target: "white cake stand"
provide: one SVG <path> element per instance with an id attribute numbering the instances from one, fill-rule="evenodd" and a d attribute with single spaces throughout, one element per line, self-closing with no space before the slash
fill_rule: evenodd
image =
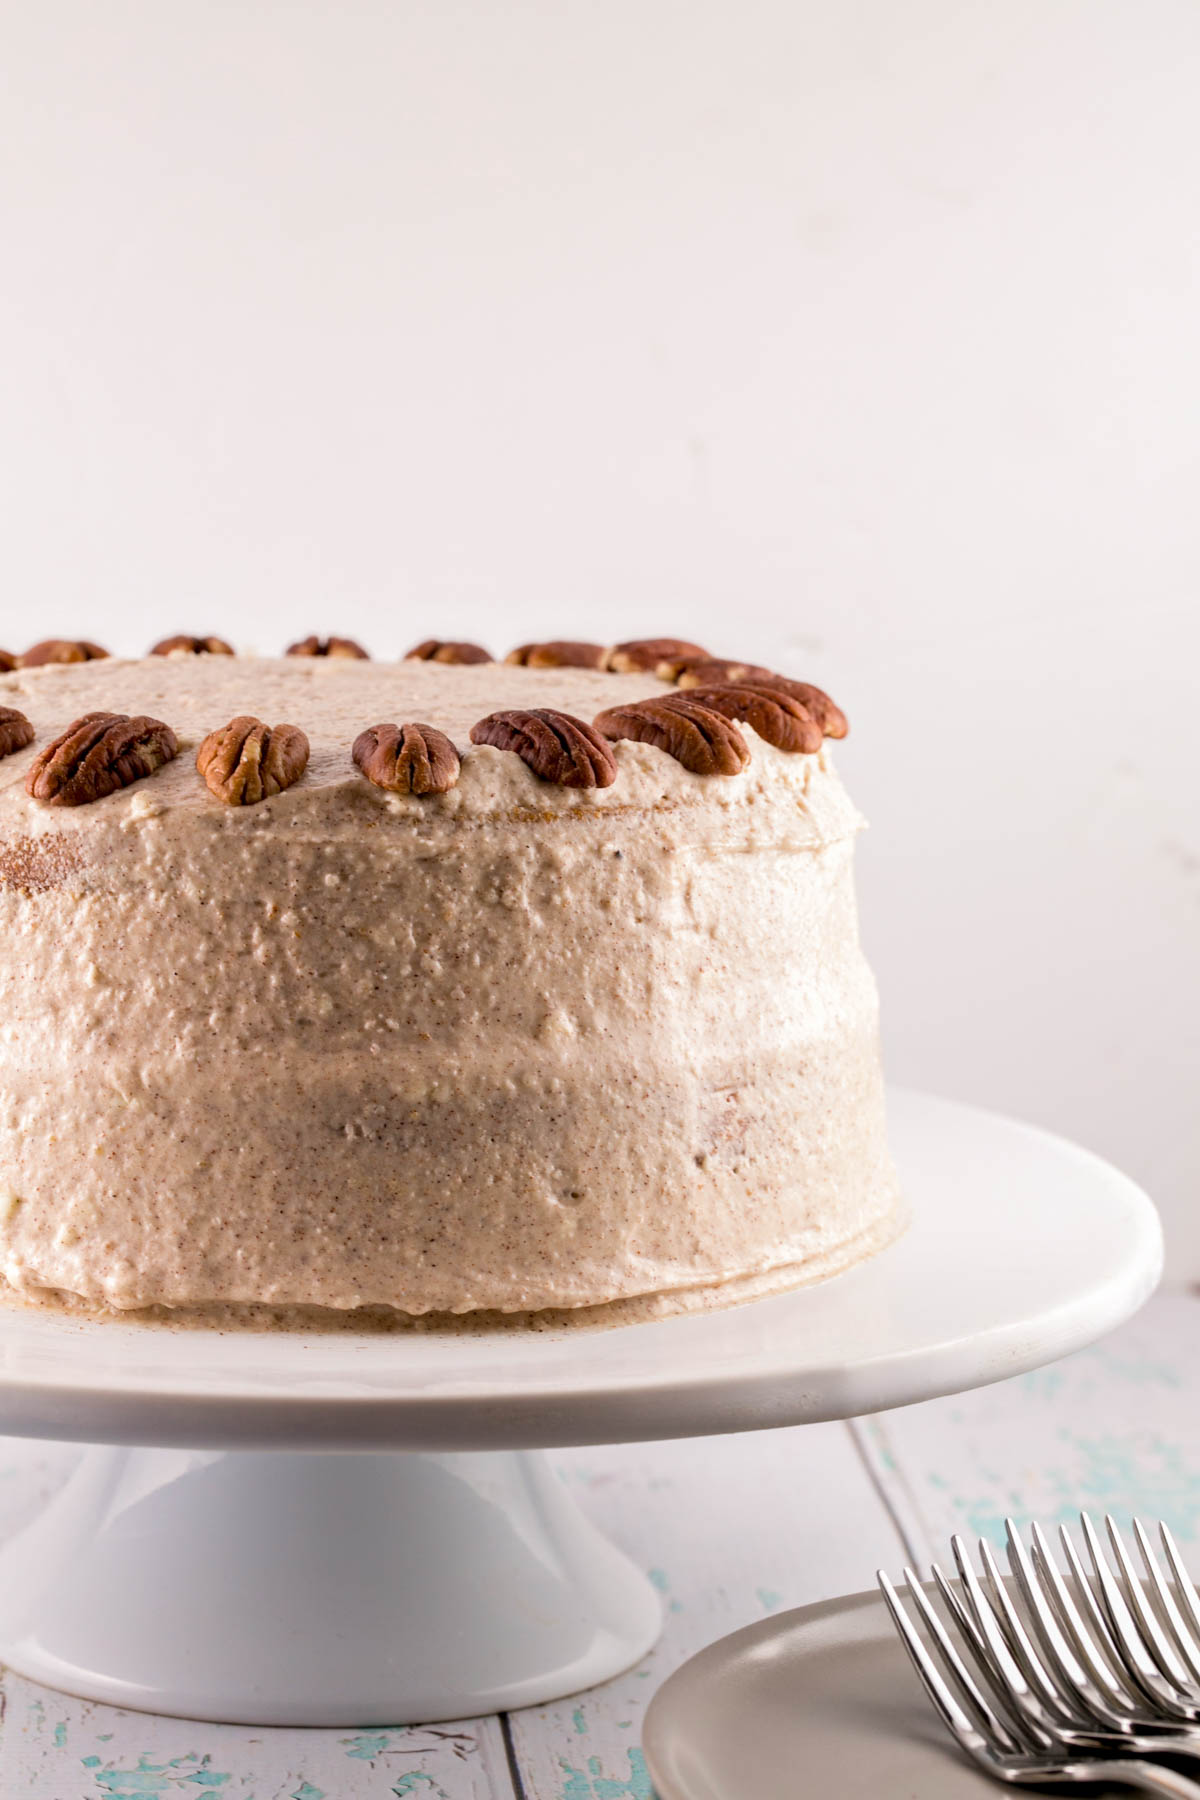
<path id="1" fill-rule="evenodd" d="M 91 1448 L 54 1502 L 0 1554 L 0 1659 L 26 1676 L 90 1699 L 215 1721 L 345 1726 L 439 1720 L 543 1702 L 615 1675 L 650 1648 L 660 1624 L 652 1586 L 578 1511 L 549 1466 L 544 1447 L 727 1432 L 848 1417 L 986 1383 L 1055 1359 L 1112 1329 L 1146 1300 L 1160 1275 L 1160 1231 L 1152 1204 L 1128 1180 L 1086 1152 L 1025 1126 L 932 1098 L 893 1096 L 891 1134 L 914 1219 L 906 1237 L 874 1260 L 828 1283 L 729 1309 L 612 1330 L 466 1336 L 244 1334 L 88 1323 L 17 1310 L 0 1311 L 0 1430 L 130 1448 Z"/>

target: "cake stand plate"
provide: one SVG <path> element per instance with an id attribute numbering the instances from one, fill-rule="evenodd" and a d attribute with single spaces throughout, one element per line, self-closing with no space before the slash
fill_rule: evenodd
<path id="1" fill-rule="evenodd" d="M 224 1722 L 353 1726 L 444 1719 L 539 1703 L 610 1677 L 640 1658 L 658 1634 L 658 1602 L 649 1582 L 580 1515 L 542 1454 L 547 1447 L 724 1432 L 849 1417 L 987 1383 L 1048 1362 L 1105 1334 L 1143 1304 L 1161 1273 L 1161 1238 L 1155 1209 L 1135 1185 L 1090 1154 L 1035 1129 L 943 1100 L 893 1093 L 889 1129 L 913 1219 L 905 1236 L 879 1256 L 831 1281 L 728 1309 L 615 1328 L 467 1335 L 259 1334 L 98 1323 L 15 1309 L 0 1311 L 0 1430 L 134 1448 L 93 1448 L 36 1522 L 0 1552 L 0 1659 L 29 1677 L 94 1700 Z"/>

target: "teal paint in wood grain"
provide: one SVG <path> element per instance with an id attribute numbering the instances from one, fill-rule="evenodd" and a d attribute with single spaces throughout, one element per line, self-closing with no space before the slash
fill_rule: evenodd
<path id="1" fill-rule="evenodd" d="M 775 1590 L 759 1586 L 755 1591 L 760 1604 L 766 1612 L 770 1613 L 782 1603 L 783 1596 Z"/>
<path id="2" fill-rule="evenodd" d="M 1099 1344 L 1080 1354 L 1099 1365 L 1105 1377 L 1124 1382 L 1135 1387 L 1156 1386 L 1179 1390 L 1184 1384 L 1178 1367 L 1139 1351 L 1132 1346 L 1128 1349 Z"/>
<path id="3" fill-rule="evenodd" d="M 866 1421 L 867 1432 L 874 1446 L 881 1466 L 889 1473 L 897 1473 L 897 1463 L 889 1444 L 881 1421 L 876 1418 L 871 1418 Z"/>
<path id="4" fill-rule="evenodd" d="M 587 1773 L 574 1767 L 561 1757 L 560 1766 L 567 1779 L 561 1793 L 561 1800 L 656 1800 L 643 1753 L 635 1747 L 627 1752 L 630 1774 L 629 1781 L 624 1781 L 604 1776 L 601 1772 L 601 1758 L 589 1757 Z"/>
<path id="5" fill-rule="evenodd" d="M 1026 1397 L 1042 1401 L 1052 1401 L 1060 1394 L 1065 1384 L 1066 1378 L 1061 1366 L 1052 1365 L 1046 1369 L 1031 1371 L 1018 1378 L 1018 1384 Z"/>
<path id="6" fill-rule="evenodd" d="M 393 1734 L 390 1730 L 373 1733 L 360 1733 L 353 1737 L 340 1740 L 348 1757 L 357 1760 L 373 1761 L 390 1748 Z"/>
<path id="7" fill-rule="evenodd" d="M 579 1735 L 583 1735 L 587 1734 L 588 1728 L 582 1707 L 576 1707 L 572 1715 L 575 1732 Z"/>
<path id="8" fill-rule="evenodd" d="M 648 1578 L 656 1589 L 666 1596 L 670 1594 L 670 1583 L 666 1572 L 656 1567 L 647 1570 Z M 682 1603 L 674 1598 L 668 1598 L 668 1610 L 674 1613 L 682 1610 Z"/>
<path id="9" fill-rule="evenodd" d="M 1138 1434 L 1125 1439 L 1109 1436 L 1087 1439 L 1063 1433 L 1083 1463 L 1082 1477 L 1064 1494 L 1063 1513 L 1083 1507 L 1164 1520 L 1177 1537 L 1194 1540 L 1200 1523 L 1200 1472 L 1190 1466 L 1181 1446 L 1156 1434 Z M 1064 1476 L 1055 1470 L 1055 1483 L 1062 1484 Z"/>
<path id="10" fill-rule="evenodd" d="M 211 1771 L 208 1756 L 200 1757 L 195 1752 L 155 1765 L 144 1755 L 139 1758 L 136 1768 L 98 1770 L 93 1777 L 106 1800 L 144 1800 L 145 1796 L 170 1795 L 183 1796 L 188 1788 L 202 1788 L 204 1792 L 192 1794 L 191 1800 L 223 1800 L 217 1790 L 232 1779 L 230 1773 Z"/>
<path id="11" fill-rule="evenodd" d="M 1200 1471 L 1191 1465 L 1181 1446 L 1154 1433 L 1084 1437 L 1063 1425 L 1056 1434 L 1062 1450 L 1058 1464 L 1036 1471 L 1032 1489 L 1004 1480 L 997 1470 L 980 1470 L 991 1491 L 955 1496 L 952 1504 L 972 1533 L 1002 1544 L 1007 1516 L 1024 1532 L 1035 1517 L 1046 1527 L 1076 1526 L 1081 1509 L 1096 1513 L 1113 1512 L 1123 1523 L 1133 1514 L 1152 1521 L 1163 1519 L 1180 1540 L 1193 1543 L 1200 1534 Z"/>
<path id="12" fill-rule="evenodd" d="M 326 1800 L 325 1792 L 316 1788 L 304 1780 L 289 1800 Z"/>
<path id="13" fill-rule="evenodd" d="M 139 1768 L 130 1770 L 103 1770 L 94 1777 L 102 1792 L 113 1800 L 140 1800 L 141 1796 L 162 1794 L 169 1791 L 170 1778 L 161 1767 L 146 1766 L 143 1759 L 139 1759 Z"/>
<path id="14" fill-rule="evenodd" d="M 391 1790 L 396 1799 L 413 1794 L 418 1791 L 418 1785 L 422 1783 L 427 1784 L 429 1793 L 437 1797 L 437 1800 L 451 1800 L 445 1790 L 435 1782 L 433 1777 L 422 1771 L 414 1771 L 400 1777 Z"/>
<path id="15" fill-rule="evenodd" d="M 67 1727 L 65 1721 L 60 1721 L 56 1723 L 54 1731 L 54 1743 L 57 1748 L 62 1748 L 66 1747 L 67 1741 Z"/>

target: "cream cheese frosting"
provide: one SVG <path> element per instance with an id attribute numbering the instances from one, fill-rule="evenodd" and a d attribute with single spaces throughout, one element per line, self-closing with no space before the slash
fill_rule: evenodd
<path id="1" fill-rule="evenodd" d="M 542 783 L 515 754 L 469 743 L 472 723 L 501 707 L 553 707 L 582 717 L 669 690 L 651 677 L 490 665 L 170 657 L 41 667 L 0 676 L 0 701 L 34 723 L 35 745 L 0 762 L 0 1270 L 13 1291 L 120 1311 L 157 1307 L 261 1316 L 261 1309 L 388 1309 L 409 1316 L 708 1304 L 834 1272 L 889 1240 L 901 1217 L 885 1132 L 874 981 L 859 949 L 851 857 L 860 821 L 829 753 L 783 754 L 742 726 L 752 759 L 736 777 L 699 777 L 651 744 L 616 742 L 614 784 L 582 791 Z M 174 728 L 181 754 L 150 777 L 87 807 L 45 807 L 27 796 L 23 779 L 39 748 L 83 713 L 148 713 Z M 241 712 L 302 727 L 312 755 L 298 784 L 254 807 L 222 806 L 194 769 L 200 740 Z M 379 791 L 351 763 L 351 744 L 367 725 L 417 720 L 448 733 L 464 760 L 452 791 L 421 799 Z"/>

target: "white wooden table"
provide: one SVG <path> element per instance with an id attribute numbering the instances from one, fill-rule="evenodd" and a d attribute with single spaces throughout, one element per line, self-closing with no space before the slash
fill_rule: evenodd
<path id="1" fill-rule="evenodd" d="M 665 1599 L 662 1642 L 639 1668 L 601 1688 L 553 1706 L 448 1726 L 365 1731 L 246 1730 L 155 1717 L 74 1701 L 5 1672 L 0 1693 L 0 1797 L 13 1800 L 400 1800 L 652 1800 L 638 1740 L 648 1696 L 671 1670 L 704 1644 L 767 1613 L 872 1585 L 877 1565 L 896 1566 L 906 1553 L 923 1560 L 956 1529 L 997 1537 L 1004 1515 L 1071 1521 L 1081 1507 L 1167 1519 L 1196 1568 L 1200 1551 L 1200 1299 L 1183 1294 L 1158 1297 L 1120 1333 L 1058 1365 L 995 1387 L 858 1422 L 709 1439 L 567 1452 L 558 1459 L 561 1473 L 606 1531 L 647 1569 Z M 0 1534 L 20 1527 L 63 1479 L 76 1455 L 72 1448 L 0 1438 Z"/>

